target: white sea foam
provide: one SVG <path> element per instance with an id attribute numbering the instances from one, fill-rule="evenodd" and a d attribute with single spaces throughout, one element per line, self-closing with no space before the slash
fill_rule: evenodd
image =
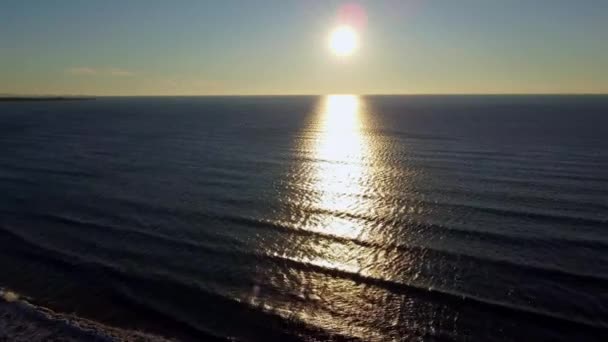
<path id="1" fill-rule="evenodd" d="M 160 342 L 173 341 L 165 338 L 137 331 L 133 331 L 112 327 L 96 322 L 71 315 L 57 313 L 45 308 L 33 305 L 14 292 L 0 288 L 0 341 L 31 342 L 58 340 L 69 342 L 84 341 L 141 341 Z"/>

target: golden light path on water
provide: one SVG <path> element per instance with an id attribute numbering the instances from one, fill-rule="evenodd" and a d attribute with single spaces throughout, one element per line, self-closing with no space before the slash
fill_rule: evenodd
<path id="1" fill-rule="evenodd" d="M 326 214 L 316 228 L 330 234 L 348 238 L 361 238 L 364 232 L 363 228 L 351 220 L 331 213 L 357 212 L 365 211 L 367 202 L 362 199 L 367 190 L 365 187 L 370 176 L 368 173 L 369 145 L 362 132 L 362 104 L 360 99 L 353 95 L 335 95 L 326 97 L 323 111 L 319 120 L 319 128 L 315 146 L 315 158 L 317 165 L 313 177 L 313 187 L 317 195 L 315 206 Z"/>
<path id="2" fill-rule="evenodd" d="M 359 245 L 348 241 L 364 241 L 371 237 L 369 222 L 364 217 L 375 211 L 373 180 L 371 143 L 365 133 L 366 112 L 363 100 L 356 95 L 331 95 L 324 98 L 306 131 L 304 141 L 300 149 L 306 157 L 304 162 L 297 167 L 292 182 L 299 185 L 294 193 L 298 196 L 290 196 L 292 206 L 298 208 L 296 218 L 291 220 L 297 228 L 320 234 L 314 238 L 295 243 L 296 260 L 327 268 L 358 274 L 362 272 L 374 273 L 371 267 L 374 260 L 368 253 L 370 248 L 364 254 Z"/>
<path id="3" fill-rule="evenodd" d="M 286 196 L 290 212 L 287 218 L 280 220 L 282 224 L 314 234 L 294 235 L 275 256 L 313 267 L 304 272 L 294 268 L 276 276 L 270 281 L 282 289 L 293 288 L 305 302 L 301 303 L 290 301 L 277 305 L 289 315 L 294 315 L 306 323 L 347 336 L 356 336 L 366 339 L 381 336 L 374 321 L 380 319 L 390 324 L 394 317 L 387 317 L 398 310 L 398 301 L 378 306 L 380 302 L 388 300 L 390 296 L 376 288 L 365 285 L 365 279 L 382 278 L 386 273 L 385 265 L 390 264 L 387 253 L 372 244 L 385 239 L 376 228 L 373 218 L 380 213 L 382 205 L 378 201 L 378 196 L 382 189 L 376 174 L 380 165 L 374 165 L 374 143 L 367 132 L 370 116 L 363 99 L 353 95 L 332 95 L 324 98 L 302 135 L 297 149 L 302 157 L 293 169 L 290 180 L 291 187 Z"/>

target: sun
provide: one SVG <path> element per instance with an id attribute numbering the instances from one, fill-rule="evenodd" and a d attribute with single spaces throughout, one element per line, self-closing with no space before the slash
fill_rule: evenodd
<path id="1" fill-rule="evenodd" d="M 329 42 L 329 46 L 331 50 L 335 55 L 340 56 L 348 56 L 352 54 L 357 49 L 358 45 L 358 35 L 356 31 L 350 26 L 340 26 L 336 28 L 331 32 Z"/>

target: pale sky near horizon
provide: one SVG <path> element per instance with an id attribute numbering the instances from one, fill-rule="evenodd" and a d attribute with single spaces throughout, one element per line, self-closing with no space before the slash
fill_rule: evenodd
<path id="1" fill-rule="evenodd" d="M 369 94 L 424 93 L 608 93 L 608 0 L 388 0 L 362 1 L 270 0 L 266 1 L 124 0 L 89 1 L 67 0 L 0 0 L 0 94 L 170 95 L 309 94 L 347 93 Z M 358 27 L 360 46 L 352 56 L 339 58 L 330 52 L 327 43 L 329 32 L 340 23 L 339 8 L 355 2 L 366 14 L 366 24 Z"/>

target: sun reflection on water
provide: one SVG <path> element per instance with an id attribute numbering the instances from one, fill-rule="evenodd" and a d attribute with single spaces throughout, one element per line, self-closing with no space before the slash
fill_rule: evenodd
<path id="1" fill-rule="evenodd" d="M 405 234 L 394 221 L 408 208 L 393 199 L 394 189 L 403 192 L 411 182 L 410 172 L 393 164 L 395 145 L 378 129 L 383 127 L 381 117 L 372 116 L 374 102 L 352 95 L 332 95 L 321 99 L 316 109 L 306 115 L 305 125 L 294 137 L 293 158 L 284 178 L 277 185 L 280 192 L 281 206 L 273 212 L 269 225 L 277 229 L 260 236 L 263 241 L 264 251 L 275 267 L 259 267 L 259 286 L 254 288 L 251 302 L 264 303 L 263 308 L 327 332 L 367 340 L 400 340 L 418 324 L 417 317 L 426 322 L 426 316 L 435 314 L 434 308 L 418 308 L 411 298 L 391 290 L 416 279 L 422 265 L 416 258 L 416 253 L 395 247 Z"/>
<path id="2" fill-rule="evenodd" d="M 364 209 L 365 204 L 363 200 L 368 180 L 368 169 L 369 147 L 363 132 L 362 115 L 363 103 L 359 97 L 352 95 L 333 95 L 326 98 L 318 121 L 317 134 L 314 147 L 314 158 L 317 162 L 312 179 L 312 187 L 317 195 L 315 199 L 315 207 L 325 214 L 320 216 L 315 228 L 321 230 L 325 233 L 348 238 L 357 238 L 362 236 L 362 227 L 351 220 L 336 213 L 358 212 Z"/>
<path id="3" fill-rule="evenodd" d="M 283 196 L 285 211 L 271 224 L 289 229 L 290 235 L 284 241 L 273 235 L 268 252 L 274 260 L 280 260 L 282 264 L 276 271 L 264 272 L 263 283 L 270 284 L 279 293 L 290 293 L 285 299 L 272 298 L 271 307 L 283 315 L 294 317 L 308 324 L 347 336 L 355 336 L 366 340 L 381 339 L 385 323 L 394 320 L 394 313 L 399 311 L 400 301 L 380 288 L 369 286 L 368 280 L 374 283 L 381 279 L 391 278 L 390 266 L 396 259 L 395 250 L 383 250 L 383 243 L 390 244 L 385 236 L 382 221 L 376 219 L 383 211 L 382 195 L 388 185 L 382 177 L 383 160 L 376 155 L 382 150 L 383 141 L 369 134 L 373 119 L 363 98 L 352 95 L 332 95 L 322 99 L 307 125 L 297 137 L 294 162 L 286 181 Z"/>

